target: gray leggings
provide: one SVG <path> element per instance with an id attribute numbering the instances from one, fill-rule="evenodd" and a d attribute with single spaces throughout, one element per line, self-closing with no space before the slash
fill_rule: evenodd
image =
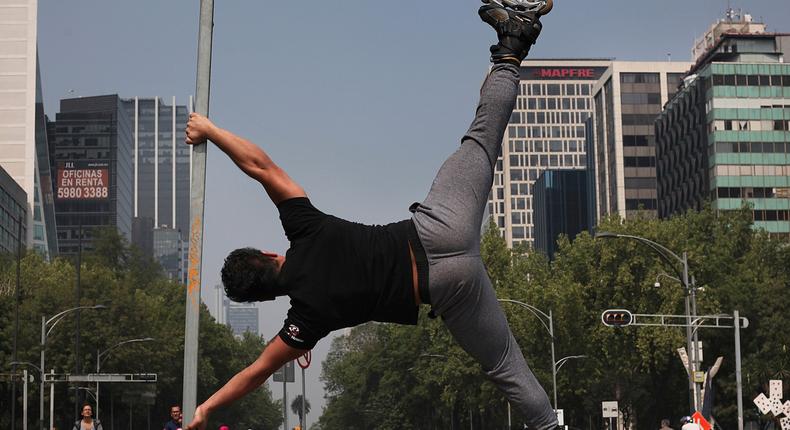
<path id="1" fill-rule="evenodd" d="M 475 118 L 457 151 L 447 159 L 439 171 L 424 202 L 414 207 L 413 221 L 428 260 L 430 302 L 435 313 L 441 316 L 445 324 L 460 346 L 478 361 L 489 378 L 527 418 L 530 427 L 539 430 L 550 429 L 558 424 L 546 394 L 530 370 L 511 332 L 488 276 L 480 255 L 480 229 L 488 195 L 493 183 L 493 169 L 501 149 L 502 138 L 515 103 L 518 90 L 519 72 L 515 65 L 495 65 L 482 87 L 480 101 Z"/>

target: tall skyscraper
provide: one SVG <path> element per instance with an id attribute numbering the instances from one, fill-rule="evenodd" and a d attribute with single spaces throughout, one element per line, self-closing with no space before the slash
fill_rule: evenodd
<path id="1" fill-rule="evenodd" d="M 663 218 L 691 209 L 698 209 L 704 201 L 711 200 L 714 210 L 737 210 L 746 202 L 752 205 L 755 227 L 764 229 L 775 237 L 790 238 L 790 201 L 787 194 L 790 189 L 790 64 L 784 63 L 786 53 L 790 52 L 790 34 L 735 34 L 722 34 L 691 70 L 685 81 L 686 85 L 667 106 L 656 123 L 659 214 Z"/>
<path id="2" fill-rule="evenodd" d="M 587 155 L 594 157 L 596 221 L 607 214 L 615 214 L 625 219 L 638 214 L 657 216 L 654 122 L 660 113 L 664 104 L 673 96 L 691 64 L 686 62 L 634 62 L 612 61 L 593 89 L 594 101 L 594 125 L 593 153 Z"/>
<path id="3" fill-rule="evenodd" d="M 134 218 L 151 219 L 155 229 L 164 228 L 180 231 L 182 240 L 186 240 L 189 227 L 189 207 L 191 147 L 183 143 L 189 108 L 185 105 L 176 105 L 176 98 L 172 97 L 170 104 L 164 103 L 160 97 L 144 98 L 137 97 L 122 100 L 132 129 Z M 139 234 L 154 234 L 152 231 Z M 141 227 L 147 223 L 139 223 Z"/>
<path id="4" fill-rule="evenodd" d="M 535 225 L 535 249 L 541 250 L 552 260 L 557 250 L 557 240 L 562 233 L 572 241 L 579 232 L 588 230 L 587 201 L 587 172 L 583 170 L 546 170 L 534 184 L 533 209 Z"/>
<path id="5" fill-rule="evenodd" d="M 55 182 L 57 229 L 61 254 L 75 254 L 79 245 L 79 229 L 83 230 L 83 248 L 92 248 L 92 238 L 96 229 L 106 226 L 116 228 L 126 239 L 131 239 L 132 211 L 132 154 L 131 127 L 119 97 L 115 95 L 100 96 L 68 99 L 61 100 L 60 109 L 54 122 L 49 123 L 48 130 L 52 168 L 57 172 Z"/>
<path id="6" fill-rule="evenodd" d="M 611 60 L 602 59 L 534 60 L 528 59 L 521 64 L 521 77 L 517 102 L 504 138 L 502 153 L 496 164 L 494 182 L 489 198 L 488 211 L 502 232 L 509 246 L 520 244 L 533 247 L 535 237 L 532 199 L 534 183 L 546 169 L 583 169 L 587 164 L 585 150 L 585 122 L 592 114 L 592 87 L 611 65 Z"/>
<path id="7" fill-rule="evenodd" d="M 25 191 L 27 198 L 27 226 L 26 230 L 28 246 L 47 256 L 54 254 L 57 247 L 57 239 L 54 233 L 54 213 L 51 190 L 49 184 L 45 126 L 41 98 L 41 87 L 37 57 L 37 0 L 7 0 L 0 4 L 0 165 Z"/>
<path id="8" fill-rule="evenodd" d="M 224 297 L 225 311 L 225 323 L 230 326 L 235 336 L 241 336 L 246 332 L 250 332 L 259 336 L 259 319 L 258 321 L 259 309 L 255 303 L 239 303 L 233 302 Z"/>

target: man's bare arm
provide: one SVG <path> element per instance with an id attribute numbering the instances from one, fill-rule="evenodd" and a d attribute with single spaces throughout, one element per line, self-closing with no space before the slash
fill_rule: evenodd
<path id="1" fill-rule="evenodd" d="M 207 118 L 196 113 L 192 113 L 186 128 L 186 144 L 192 144 L 201 143 L 209 140 L 229 156 L 234 163 L 249 176 L 261 183 L 272 201 L 276 204 L 291 198 L 307 196 L 305 191 L 297 184 L 278 166 L 272 160 L 260 147 L 245 139 L 215 125 Z"/>
<path id="2" fill-rule="evenodd" d="M 297 358 L 308 351 L 291 347 L 283 342 L 277 335 L 267 346 L 256 361 L 229 380 L 221 389 L 216 392 L 196 409 L 193 421 L 187 426 L 185 430 L 196 430 L 204 428 L 209 415 L 216 409 L 226 406 L 243 397 L 261 385 L 278 369 L 288 362 Z"/>

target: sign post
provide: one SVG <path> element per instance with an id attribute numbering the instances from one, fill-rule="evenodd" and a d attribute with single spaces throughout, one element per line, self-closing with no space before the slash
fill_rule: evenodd
<path id="1" fill-rule="evenodd" d="M 618 401 L 603 401 L 602 404 L 602 414 L 603 418 L 609 420 L 609 430 L 615 430 L 615 421 L 619 416 Z"/>

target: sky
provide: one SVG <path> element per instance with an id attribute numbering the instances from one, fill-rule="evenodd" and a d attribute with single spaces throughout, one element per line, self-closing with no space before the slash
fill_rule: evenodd
<path id="1" fill-rule="evenodd" d="M 210 107 L 210 118 L 218 125 L 257 143 L 306 190 L 313 203 L 324 212 L 363 223 L 386 223 L 407 218 L 409 204 L 423 199 L 440 164 L 454 150 L 472 118 L 480 85 L 488 66 L 488 46 L 495 42 L 495 34 L 477 18 L 478 0 L 452 0 L 379 2 L 368 0 L 313 1 L 287 2 L 237 0 L 216 2 Z M 180 105 L 195 93 L 195 79 L 199 1 L 165 0 L 103 1 L 95 0 L 42 0 L 38 6 L 38 43 L 45 111 L 53 119 L 62 98 L 118 93 L 121 97 L 175 97 Z M 556 0 L 553 12 L 542 19 L 544 30 L 530 58 L 608 58 L 636 61 L 690 60 L 692 43 L 732 5 L 766 23 L 769 30 L 790 32 L 790 0 Z M 282 253 L 288 248 L 276 210 L 259 185 L 243 175 L 221 152 L 211 146 L 208 152 L 203 267 L 203 298 L 213 310 L 213 286 L 219 283 L 219 272 L 224 256 L 235 247 L 253 246 Z M 328 337 L 314 350 L 313 365 L 307 372 L 308 399 L 314 408 L 308 419 L 312 424 L 324 405 L 319 365 L 332 345 Z M 261 305 L 261 334 L 269 339 L 280 329 L 288 307 L 287 299 Z M 289 399 L 297 394 L 298 378 L 289 388 Z M 274 398 L 281 398 L 282 386 L 271 386 Z"/>

